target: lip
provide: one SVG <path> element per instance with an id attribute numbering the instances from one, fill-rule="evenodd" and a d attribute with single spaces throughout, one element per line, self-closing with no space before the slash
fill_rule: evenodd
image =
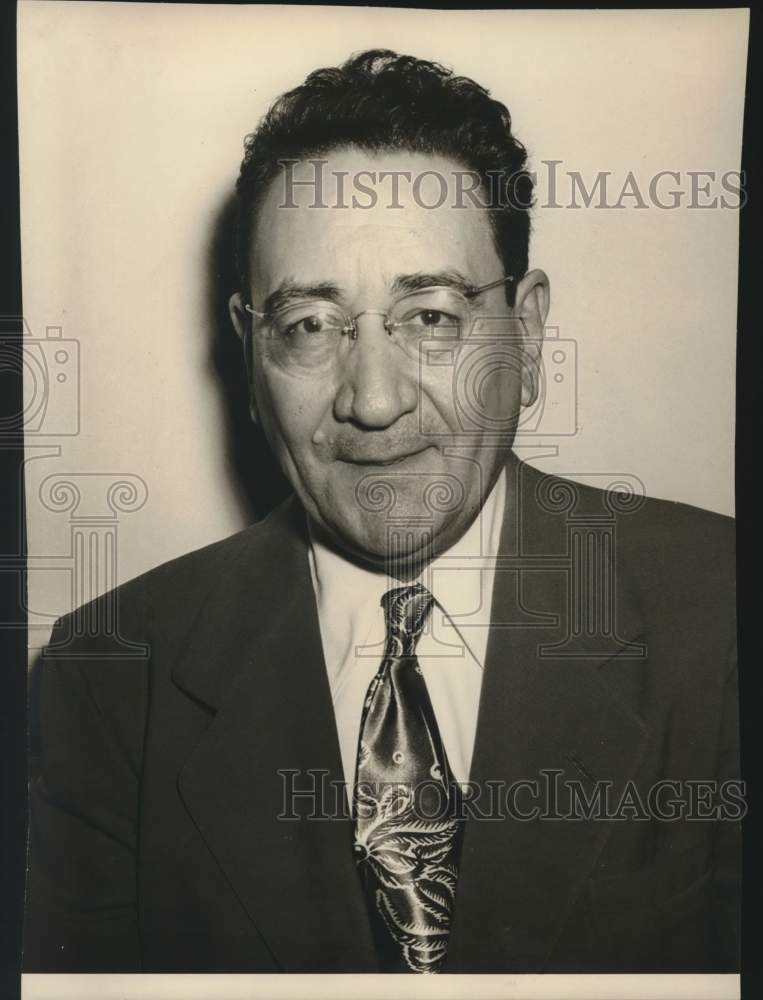
<path id="1" fill-rule="evenodd" d="M 402 464 L 407 461 L 420 455 L 430 447 L 428 444 L 416 450 L 396 455 L 388 456 L 359 457 L 350 459 L 342 459 L 346 464 L 367 467 L 388 467 Z"/>

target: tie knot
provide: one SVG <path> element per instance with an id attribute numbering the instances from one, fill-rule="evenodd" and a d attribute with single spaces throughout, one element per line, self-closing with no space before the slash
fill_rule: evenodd
<path id="1" fill-rule="evenodd" d="M 384 594 L 381 601 L 385 613 L 387 633 L 388 638 L 394 638 L 401 642 L 406 653 L 412 650 L 423 629 L 434 600 L 433 595 L 422 585 L 418 583 L 393 589 Z"/>

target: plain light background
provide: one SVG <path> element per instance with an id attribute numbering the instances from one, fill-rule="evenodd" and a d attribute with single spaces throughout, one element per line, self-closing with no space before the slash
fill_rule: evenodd
<path id="1" fill-rule="evenodd" d="M 739 171 L 748 19 L 747 10 L 659 12 L 446 12 L 391 9 L 21 2 L 19 61 L 24 316 L 36 341 L 52 326 L 79 343 L 79 434 L 30 434 L 27 469 L 30 641 L 34 647 L 46 641 L 52 619 L 73 606 L 66 566 L 69 558 L 70 516 L 40 502 L 39 487 L 50 475 L 76 473 L 130 474 L 144 480 L 148 497 L 141 509 L 120 516 L 117 577 L 120 581 L 240 529 L 252 516 L 227 460 L 222 389 L 210 360 L 210 245 L 216 220 L 235 183 L 245 137 L 274 98 L 317 67 L 340 63 L 354 51 L 381 46 L 439 61 L 487 86 L 511 111 L 515 130 L 543 181 L 543 160 L 561 160 L 559 171 L 578 171 L 590 186 L 598 171 L 611 171 L 615 200 L 629 169 L 645 192 L 652 176 L 662 170 L 681 171 L 686 192 L 685 171 Z M 649 494 L 732 514 L 738 212 L 730 209 L 635 209 L 631 198 L 624 210 L 537 208 L 530 262 L 547 270 L 553 287 L 549 324 L 578 345 L 578 432 L 565 438 L 538 436 L 535 465 L 564 475 L 635 475 Z"/>

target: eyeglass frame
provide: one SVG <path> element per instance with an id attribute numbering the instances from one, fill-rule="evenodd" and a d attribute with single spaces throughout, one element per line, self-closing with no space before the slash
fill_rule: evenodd
<path id="1" fill-rule="evenodd" d="M 390 320 L 388 311 L 383 310 L 365 309 L 357 313 L 353 316 L 343 310 L 345 316 L 351 325 L 342 327 L 341 334 L 350 334 L 350 339 L 357 340 L 358 336 L 357 320 L 364 315 L 376 315 L 384 317 L 384 327 L 390 337 L 394 328 L 403 325 L 402 321 L 394 323 Z M 469 290 L 467 294 L 457 289 L 467 302 L 487 291 L 516 280 L 513 275 L 507 275 L 502 278 Z M 246 303 L 244 309 L 254 317 L 263 320 L 273 319 L 275 314 L 254 310 L 250 304 Z M 409 296 L 449 286 L 431 285 L 402 295 L 397 301 L 401 301 Z"/>

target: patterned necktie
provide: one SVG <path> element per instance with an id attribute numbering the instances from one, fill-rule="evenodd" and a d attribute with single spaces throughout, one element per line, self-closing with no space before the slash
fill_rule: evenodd
<path id="1" fill-rule="evenodd" d="M 353 810 L 355 822 L 355 857 L 362 879 L 383 971 L 432 973 L 440 971 L 446 955 L 457 878 L 462 828 L 459 788 L 453 780 L 415 648 L 433 604 L 433 597 L 420 583 L 388 591 L 381 600 L 386 616 L 387 638 L 384 658 L 368 689 L 361 720 Z"/>

